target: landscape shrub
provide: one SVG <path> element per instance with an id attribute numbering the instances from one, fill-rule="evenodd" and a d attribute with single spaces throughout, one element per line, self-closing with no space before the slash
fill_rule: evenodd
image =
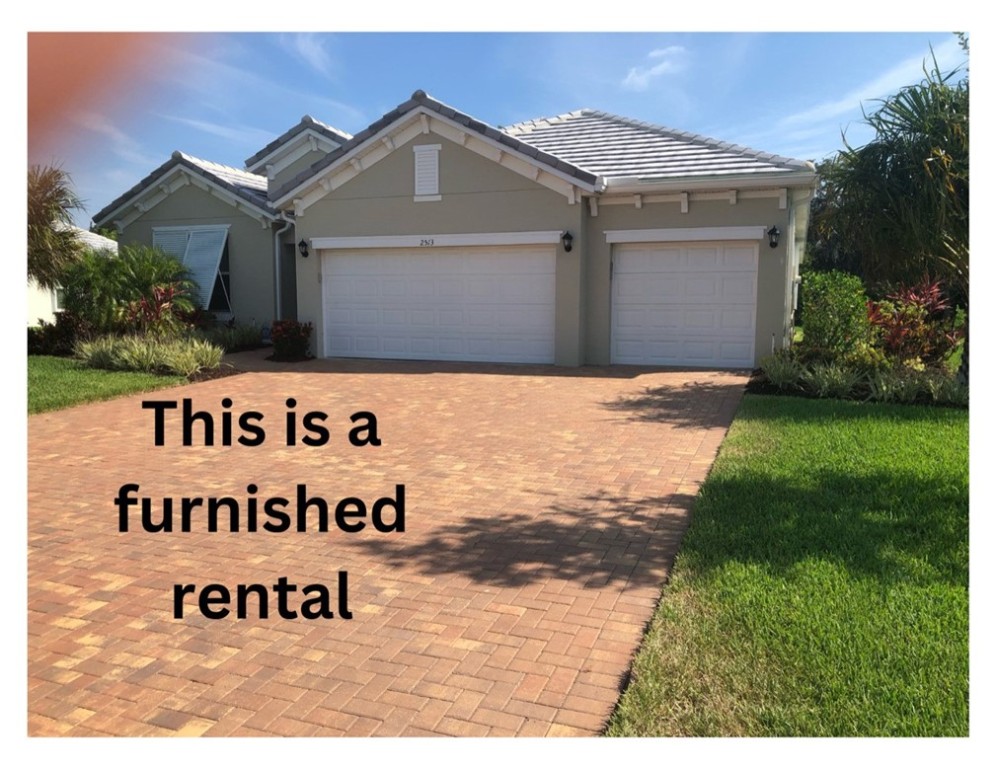
<path id="1" fill-rule="evenodd" d="M 97 333 L 145 332 L 150 324 L 158 330 L 173 330 L 183 326 L 182 313 L 195 310 L 192 291 L 195 285 L 181 262 L 157 249 L 136 245 L 122 247 L 117 255 L 106 252 L 87 252 L 64 271 L 62 279 L 64 307 L 85 322 Z"/>
<path id="2" fill-rule="evenodd" d="M 171 372 L 188 377 L 200 371 L 213 369 L 219 367 L 224 354 L 224 349 L 203 339 L 190 338 L 180 341 L 176 341 L 165 344 L 162 354 L 163 363 Z"/>
<path id="3" fill-rule="evenodd" d="M 76 315 L 67 311 L 56 312 L 54 322 L 50 323 L 40 319 L 38 327 L 28 327 L 28 355 L 68 356 L 72 355 L 77 342 L 88 339 L 92 334 L 90 325 Z"/>
<path id="4" fill-rule="evenodd" d="M 868 319 L 875 333 L 874 342 L 888 357 L 901 364 L 911 367 L 939 367 L 948 358 L 962 337 L 962 332 L 957 324 L 957 314 L 944 294 L 940 282 L 925 280 L 914 286 L 902 286 L 887 295 L 885 299 L 868 303 Z"/>
<path id="5" fill-rule="evenodd" d="M 76 352 L 78 358 L 89 367 L 113 370 L 124 370 L 159 373 L 173 373 L 188 376 L 199 371 L 213 369 L 219 367 L 224 353 L 223 349 L 205 340 L 189 337 L 181 337 L 165 339 L 148 336 L 124 336 L 106 335 L 77 345 Z"/>
<path id="6" fill-rule="evenodd" d="M 804 367 L 791 350 L 779 350 L 772 355 L 765 357 L 761 362 L 761 367 L 768 381 L 773 385 L 784 391 L 789 391 L 798 387 Z"/>
<path id="7" fill-rule="evenodd" d="M 125 325 L 130 331 L 143 334 L 149 334 L 160 337 L 175 334 L 184 329 L 184 324 L 174 310 L 177 301 L 183 296 L 175 284 L 152 286 L 148 294 L 130 302 L 125 309 Z"/>
<path id="8" fill-rule="evenodd" d="M 308 355 L 310 337 L 313 330 L 312 322 L 302 323 L 292 320 L 283 320 L 273 322 L 271 336 L 274 348 L 274 359 L 292 361 L 306 359 Z"/>
<path id="9" fill-rule="evenodd" d="M 222 348 L 229 353 L 260 348 L 264 344 L 261 326 L 233 323 L 209 328 L 203 331 L 203 335 L 206 340 Z"/>
<path id="10" fill-rule="evenodd" d="M 801 287 L 805 300 L 803 317 L 804 339 L 802 347 L 809 357 L 833 361 L 868 341 L 870 337 L 866 294 L 860 277 L 837 271 L 827 272 L 812 272 L 806 275 Z"/>
<path id="11" fill-rule="evenodd" d="M 848 398 L 853 394 L 857 386 L 864 378 L 861 372 L 850 366 L 839 363 L 815 363 L 801 371 L 801 381 L 806 389 L 819 398 Z"/>

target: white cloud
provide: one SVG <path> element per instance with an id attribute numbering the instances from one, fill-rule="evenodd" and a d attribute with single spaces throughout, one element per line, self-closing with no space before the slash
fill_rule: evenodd
<path id="1" fill-rule="evenodd" d="M 784 127 L 822 123 L 849 114 L 859 114 L 860 106 L 873 110 L 873 100 L 882 98 L 896 92 L 903 87 L 923 79 L 923 57 L 915 56 L 905 60 L 869 81 L 864 83 L 841 98 L 828 100 L 784 118 L 779 123 Z M 956 40 L 950 40 L 936 47 L 933 51 L 941 71 L 947 71 L 963 60 L 963 54 Z"/>
<path id="2" fill-rule="evenodd" d="M 141 144 L 105 116 L 95 112 L 85 111 L 74 114 L 72 120 L 77 125 L 108 140 L 106 144 L 116 156 L 130 164 L 146 167 L 159 165 L 162 161 L 143 151 Z"/>
<path id="3" fill-rule="evenodd" d="M 221 137 L 231 143 L 248 147 L 261 147 L 268 143 L 273 137 L 271 132 L 255 128 L 222 124 L 197 119 L 163 114 L 162 118 L 190 127 L 213 136 Z"/>
<path id="4" fill-rule="evenodd" d="M 333 59 L 326 47 L 325 39 L 318 35 L 311 33 L 300 33 L 281 37 L 281 41 L 284 46 L 313 69 L 327 79 L 333 79 L 335 75 L 335 67 Z"/>
<path id="5" fill-rule="evenodd" d="M 664 75 L 673 74 L 683 71 L 686 67 L 686 49 L 681 46 L 669 46 L 664 48 L 652 50 L 647 56 L 647 58 L 658 62 L 649 66 L 643 65 L 631 67 L 621 84 L 624 89 L 635 91 L 645 91 L 650 87 L 651 81 Z"/>

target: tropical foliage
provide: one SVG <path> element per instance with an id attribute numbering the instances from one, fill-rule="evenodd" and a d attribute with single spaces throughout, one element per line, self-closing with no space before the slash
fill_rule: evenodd
<path id="1" fill-rule="evenodd" d="M 28 170 L 28 221 L 27 240 L 28 276 L 36 281 L 42 288 L 55 288 L 59 283 L 63 271 L 81 256 L 83 247 L 73 227 L 72 212 L 82 208 L 82 203 L 73 189 L 70 175 L 58 167 L 33 165 Z"/>
<path id="2" fill-rule="evenodd" d="M 181 313 L 195 309 L 191 298 L 193 284 L 186 269 L 178 260 L 148 246 L 131 245 L 120 248 L 117 258 L 98 252 L 88 252 L 62 273 L 65 310 L 85 323 L 96 333 L 130 332 L 134 331 L 161 334 L 177 330 L 182 326 Z"/>
<path id="3" fill-rule="evenodd" d="M 885 281 L 912 283 L 927 275 L 946 280 L 959 302 L 967 303 L 969 235 L 969 83 L 960 70 L 943 73 L 935 61 L 923 80 L 881 101 L 878 109 L 864 118 L 877 134 L 871 142 L 855 149 L 844 140 L 844 149 L 819 168 L 824 183 L 813 221 L 816 250 L 828 251 L 841 266 L 856 261 L 863 276 L 868 282 Z"/>

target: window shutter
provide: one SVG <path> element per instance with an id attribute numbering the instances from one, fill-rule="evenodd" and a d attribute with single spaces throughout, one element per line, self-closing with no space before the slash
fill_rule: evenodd
<path id="1" fill-rule="evenodd" d="M 205 308 L 209 306 L 227 236 L 227 228 L 217 228 L 193 230 L 190 235 L 184 260 L 184 264 L 190 272 L 198 287 L 196 294 L 200 306 Z"/>
<path id="2" fill-rule="evenodd" d="M 439 153 L 442 145 L 419 145 L 413 147 L 415 163 L 414 193 L 416 197 L 439 195 Z"/>
<path id="3" fill-rule="evenodd" d="M 197 286 L 194 296 L 201 307 L 206 309 L 209 305 L 216 280 L 228 233 L 228 226 L 217 226 L 153 228 L 153 246 L 176 258 L 180 259 L 191 275 Z"/>
<path id="4" fill-rule="evenodd" d="M 161 250 L 167 254 L 183 261 L 185 254 L 190 231 L 185 228 L 170 228 L 168 229 L 153 229 L 153 247 Z"/>

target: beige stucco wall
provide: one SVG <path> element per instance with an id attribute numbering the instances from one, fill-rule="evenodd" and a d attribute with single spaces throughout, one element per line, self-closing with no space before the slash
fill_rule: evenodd
<path id="1" fill-rule="evenodd" d="M 770 353 L 772 333 L 777 349 L 783 344 L 786 323 L 785 283 L 789 270 L 786 244 L 790 241 L 788 211 L 779 209 L 777 197 L 753 199 L 740 199 L 734 206 L 726 201 L 690 201 L 687 214 L 682 214 L 679 203 L 645 203 L 640 210 L 633 205 L 598 205 L 598 216 L 588 216 L 586 230 L 588 249 L 586 276 L 586 334 L 585 357 L 588 364 L 609 364 L 611 360 L 611 289 L 610 280 L 611 246 L 606 241 L 605 232 L 611 230 L 745 226 L 770 226 L 776 224 L 782 233 L 779 246 L 772 250 L 766 240 L 760 242 L 754 365 Z"/>
<path id="2" fill-rule="evenodd" d="M 269 190 L 274 191 L 279 189 L 285 184 L 296 177 L 299 173 L 307 169 L 313 164 L 324 158 L 327 153 L 323 151 L 309 151 L 309 152 L 286 167 L 275 174 L 273 178 L 269 182 Z M 259 173 L 265 174 L 265 169 L 260 169 Z"/>
<path id="3" fill-rule="evenodd" d="M 266 326 L 274 319 L 275 305 L 273 242 L 273 229 L 237 210 L 230 204 L 189 184 L 178 190 L 126 227 L 119 240 L 121 245 L 138 243 L 152 245 L 152 227 L 229 224 L 229 254 L 232 309 L 236 322 Z"/>
<path id="4" fill-rule="evenodd" d="M 564 196 L 440 136 L 428 133 L 405 145 L 309 207 L 297 221 L 296 239 L 386 235 L 423 235 L 558 230 L 569 230 L 574 236 L 574 247 L 569 255 L 558 245 L 556 262 L 555 361 L 559 365 L 604 364 L 611 363 L 611 247 L 605 240 L 605 230 L 778 225 L 783 233 L 779 247 L 771 250 L 765 239 L 760 242 L 755 350 L 755 365 L 762 358 L 785 343 L 789 304 L 791 224 L 788 209 L 780 209 L 778 196 L 739 199 L 735 205 L 724 200 L 690 200 L 688 213 L 682 214 L 679 203 L 646 203 L 639 210 L 633 205 L 599 205 L 597 216 L 591 216 L 588 204 L 570 204 Z M 311 258 L 297 261 L 298 317 L 315 325 L 314 351 L 324 349 L 320 280 L 321 254 L 315 248 Z M 440 202 L 413 201 L 414 146 L 421 144 L 440 144 Z"/>
<path id="5" fill-rule="evenodd" d="M 570 255 L 557 245 L 555 329 L 555 362 L 562 365 L 580 365 L 583 361 L 582 289 L 584 274 L 582 263 L 582 205 L 568 203 L 566 197 L 440 136 L 430 133 L 402 146 L 307 209 L 297 220 L 297 238 L 385 235 L 433 235 L 459 233 L 489 233 L 570 229 L 577 239 Z M 314 251 L 309 259 L 297 259 L 298 318 L 315 324 L 314 351 L 323 349 L 320 273 L 320 252 Z M 440 201 L 414 203 L 414 146 L 421 144 L 442 144 L 439 157 Z"/>

